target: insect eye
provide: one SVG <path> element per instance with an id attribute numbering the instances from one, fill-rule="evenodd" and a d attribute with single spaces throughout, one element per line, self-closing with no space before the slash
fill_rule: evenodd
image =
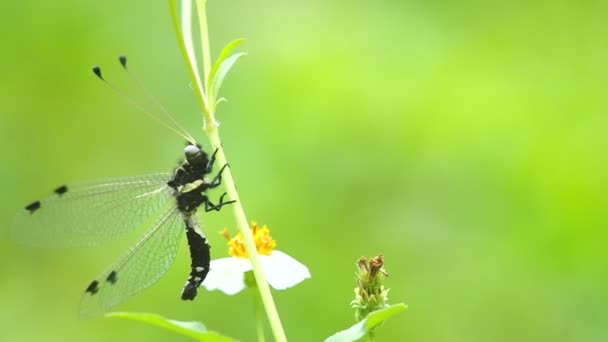
<path id="1" fill-rule="evenodd" d="M 196 157 L 202 151 L 197 146 L 193 145 L 187 145 L 184 150 L 185 155 L 188 157 Z"/>

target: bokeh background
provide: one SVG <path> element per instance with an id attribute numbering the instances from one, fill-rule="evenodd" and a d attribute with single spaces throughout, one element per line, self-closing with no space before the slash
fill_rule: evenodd
<path id="1" fill-rule="evenodd" d="M 502 3 L 479 1 L 209 1 L 212 49 L 215 56 L 224 43 L 241 36 L 249 39 L 242 49 L 249 53 L 227 78 L 222 93 L 230 101 L 219 106 L 222 137 L 249 219 L 268 224 L 280 248 L 309 266 L 313 277 L 291 290 L 273 293 L 291 341 L 317 341 L 353 323 L 354 260 L 361 256 L 385 255 L 391 302 L 407 302 L 409 309 L 380 328 L 378 341 L 607 341 L 608 266 L 607 229 L 608 31 L 606 24 L 606 1 L 519 1 Z M 134 175 L 171 170 L 180 157 L 183 141 L 120 99 L 93 76 L 89 67 L 100 63 L 107 78 L 135 97 L 142 98 L 117 65 L 116 55 L 128 54 L 131 68 L 184 125 L 204 143 L 202 123 L 171 28 L 166 1 L 20 1 L 5 2 L 1 22 L 0 83 L 0 224 L 4 231 L 22 206 L 68 181 Z M 176 341 L 188 339 L 139 323 L 110 319 L 82 322 L 75 317 L 82 289 L 132 242 L 130 238 L 95 249 L 38 249 L 19 246 L 0 238 L 0 338 L 5 341 Z M 200 294 L 196 301 L 184 304 L 178 298 L 190 262 L 184 245 L 166 278 L 116 309 L 155 312 L 179 320 L 202 320 L 209 328 L 249 342 L 255 339 L 251 298 L 245 293 L 230 297 L 217 292 Z M 214 233 L 225 227 L 235 230 L 230 211 L 203 216 L 215 256 L 225 257 L 224 240 Z"/>

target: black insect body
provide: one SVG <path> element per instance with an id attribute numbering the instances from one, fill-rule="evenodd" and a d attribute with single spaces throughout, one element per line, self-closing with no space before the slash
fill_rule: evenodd
<path id="1" fill-rule="evenodd" d="M 181 214 L 185 225 L 191 258 L 191 272 L 182 292 L 181 298 L 185 300 L 193 300 L 197 293 L 197 289 L 205 278 L 209 271 L 210 257 L 210 249 L 205 236 L 199 228 L 195 216 L 198 207 L 203 204 L 206 212 L 214 210 L 219 211 L 223 205 L 235 202 L 233 201 L 224 202 L 225 192 L 220 198 L 219 204 L 213 204 L 205 194 L 206 190 L 214 188 L 221 184 L 221 174 L 227 165 L 223 166 L 212 181 L 207 183 L 203 175 L 211 173 L 217 151 L 216 149 L 210 159 L 200 146 L 189 145 L 185 148 L 186 161 L 176 171 L 172 180 L 167 183 L 169 187 L 173 188 L 173 194 L 176 199 L 177 207 Z"/>
<path id="2" fill-rule="evenodd" d="M 196 215 L 200 206 L 206 211 L 218 211 L 225 205 L 235 201 L 224 201 L 225 192 L 216 204 L 212 203 L 207 195 L 207 191 L 221 185 L 221 175 L 227 165 L 223 166 L 211 181 L 205 178 L 212 170 L 217 150 L 210 156 L 195 144 L 188 144 L 185 148 L 185 161 L 171 174 L 158 174 L 129 178 L 90 182 L 58 187 L 51 196 L 28 205 L 17 215 L 11 229 L 14 238 L 25 243 L 47 246 L 92 245 L 113 239 L 129 232 L 152 217 L 158 217 L 155 222 L 131 248 L 109 268 L 87 286 L 81 302 L 81 317 L 90 317 L 107 311 L 157 281 L 167 270 L 173 261 L 185 227 L 191 259 L 191 270 L 180 297 L 185 300 L 194 299 L 201 284 L 209 271 L 210 249 L 206 238 L 199 226 Z"/>

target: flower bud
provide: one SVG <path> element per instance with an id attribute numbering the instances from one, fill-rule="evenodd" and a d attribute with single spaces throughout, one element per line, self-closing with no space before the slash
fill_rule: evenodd
<path id="1" fill-rule="evenodd" d="M 383 281 L 389 274 L 383 269 L 384 261 L 382 254 L 368 260 L 364 257 L 359 258 L 356 263 L 357 269 L 356 276 L 357 286 L 354 290 L 355 298 L 351 303 L 351 307 L 355 308 L 355 317 L 356 321 L 360 321 L 366 317 L 369 313 L 389 306 L 388 301 L 388 295 L 389 289 L 384 289 Z"/>

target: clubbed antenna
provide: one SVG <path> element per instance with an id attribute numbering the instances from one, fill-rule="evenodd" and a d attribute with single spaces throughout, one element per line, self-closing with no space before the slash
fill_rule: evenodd
<path id="1" fill-rule="evenodd" d="M 158 106 L 166 117 L 168 117 L 173 125 L 160 118 L 160 116 L 147 110 L 144 106 L 127 95 L 105 79 L 102 75 L 100 66 L 94 66 L 92 70 L 94 74 L 119 96 L 151 118 L 155 120 L 192 144 L 196 144 L 195 140 L 168 112 L 157 100 L 148 93 L 139 80 L 134 77 L 127 69 L 127 59 L 125 55 L 119 56 L 119 61 L 125 70 L 133 80 L 137 83 L 139 88 L 145 93 L 149 100 Z"/>
<path id="2" fill-rule="evenodd" d="M 136 83 L 140 90 L 144 93 L 148 100 L 158 107 L 159 107 L 162 112 L 171 122 L 177 129 L 181 130 L 183 137 L 184 135 L 188 141 L 195 145 L 195 142 L 191 135 L 189 134 L 169 112 L 151 93 L 144 85 L 137 76 L 128 70 L 127 65 L 127 57 L 124 55 L 120 55 L 118 59 L 123 68 L 132 80 Z"/>
<path id="3" fill-rule="evenodd" d="M 127 70 L 127 57 L 124 55 L 120 55 L 119 57 L 119 61 L 125 70 Z"/>
<path id="4" fill-rule="evenodd" d="M 102 80 L 104 80 L 105 81 L 101 73 L 101 70 L 99 66 L 94 66 L 92 69 L 92 70 L 96 76 Z"/>

